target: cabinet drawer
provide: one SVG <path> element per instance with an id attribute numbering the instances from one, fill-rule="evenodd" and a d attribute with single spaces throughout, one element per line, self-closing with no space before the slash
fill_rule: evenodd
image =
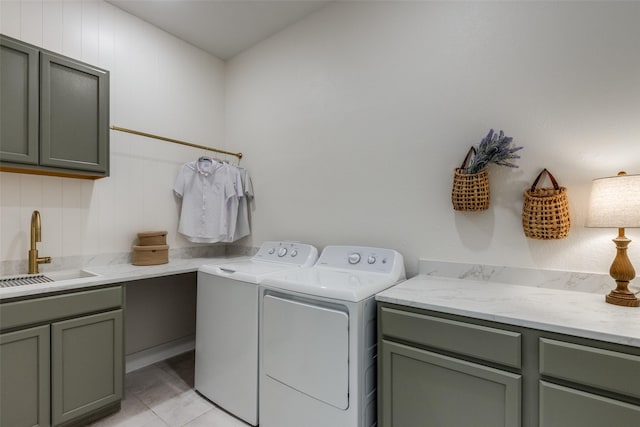
<path id="1" fill-rule="evenodd" d="M 540 338 L 540 374 L 594 387 L 613 392 L 640 398 L 640 356 L 633 355 L 591 347 L 542 338 Z"/>
<path id="2" fill-rule="evenodd" d="M 540 381 L 540 426 L 547 427 L 567 427 L 571 426 L 592 427 L 612 426 L 619 427 L 638 427 L 640 419 L 640 406 L 634 405 L 565 387 Z"/>
<path id="3" fill-rule="evenodd" d="M 53 320 L 60 318 L 77 316 L 83 314 L 121 307 L 123 299 L 122 285 L 114 287 L 77 292 L 73 293 L 32 299 L 2 304 L 0 308 L 0 323 L 2 329 L 6 329 Z"/>
<path id="4" fill-rule="evenodd" d="M 514 332 L 465 323 L 426 315 L 398 310 L 389 307 L 381 306 L 381 333 L 385 336 L 404 340 L 431 347 L 517 368 L 521 368 L 521 334 Z"/>

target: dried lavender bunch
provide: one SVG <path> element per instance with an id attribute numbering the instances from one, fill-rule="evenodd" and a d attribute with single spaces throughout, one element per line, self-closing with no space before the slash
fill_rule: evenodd
<path id="1" fill-rule="evenodd" d="M 476 150 L 476 154 L 471 163 L 467 169 L 468 173 L 477 173 L 487 168 L 490 163 L 494 163 L 498 165 L 516 168 L 519 167 L 510 161 L 521 157 L 515 153 L 524 147 L 516 147 L 510 146 L 514 138 L 505 136 L 502 130 L 497 135 L 492 128 L 485 138 L 479 144 Z"/>

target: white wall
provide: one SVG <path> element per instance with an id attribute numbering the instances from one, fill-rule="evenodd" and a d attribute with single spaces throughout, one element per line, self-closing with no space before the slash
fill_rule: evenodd
<path id="1" fill-rule="evenodd" d="M 589 184 L 592 178 L 614 174 L 621 169 L 640 174 L 640 27 L 640 3 L 596 2 L 341 2 L 329 6 L 230 61 L 226 68 L 221 61 L 103 2 L 99 1 L 0 1 L 0 32 L 111 70 L 111 124 L 247 153 L 242 163 L 252 172 L 257 194 L 251 245 L 267 239 L 294 239 L 317 244 L 358 244 L 396 248 L 404 254 L 412 272 L 419 257 L 452 261 L 604 272 L 612 260 L 614 230 L 583 229 Z M 111 177 L 94 181 L 0 173 L 0 261 L 27 258 L 30 211 L 40 209 L 44 220 L 41 254 L 55 257 L 128 251 L 138 230 L 167 229 L 172 248 L 190 245 L 176 236 L 177 208 L 170 190 L 179 165 L 201 154 L 196 150 L 111 131 Z M 492 207 L 485 213 L 455 213 L 449 203 L 452 174 L 471 144 L 477 143 L 491 127 L 502 128 L 524 147 L 519 169 L 491 168 Z M 522 193 L 542 167 L 548 167 L 570 191 L 573 227 L 569 239 L 544 243 L 524 238 L 520 224 Z M 629 229 L 631 262 L 640 267 L 640 231 Z"/>
<path id="2" fill-rule="evenodd" d="M 110 124 L 224 149 L 224 62 L 102 1 L 1 1 L 0 5 L 0 32 L 24 41 L 110 70 L 111 96 Z M 40 254 L 55 257 L 127 252 L 135 241 L 137 232 L 147 230 L 169 230 L 168 243 L 174 248 L 191 246 L 187 241 L 177 236 L 177 208 L 171 188 L 180 165 L 201 155 L 202 151 L 111 130 L 111 177 L 95 181 L 6 173 L 0 173 L 0 260 L 19 260 L 27 257 L 31 211 L 41 210 L 43 228 Z"/>
<path id="3" fill-rule="evenodd" d="M 329 244 L 356 244 L 397 248 L 405 255 L 410 272 L 415 272 L 418 258 L 604 273 L 613 259 L 615 231 L 583 228 L 590 180 L 624 171 L 640 174 L 640 2 L 388 2 L 341 2 L 330 5 L 228 62 L 227 70 L 227 145 L 248 154 L 243 162 L 252 172 L 256 193 L 253 242 L 290 238 L 323 246 Z M 471 144 L 477 144 L 490 128 L 502 129 L 524 147 L 519 169 L 490 168 L 492 198 L 490 209 L 483 213 L 457 213 L 452 210 L 450 196 L 452 175 Z M 545 166 L 569 189 L 573 226 L 569 238 L 559 241 L 526 240 L 521 227 L 522 192 Z M 629 229 L 631 261 L 640 266 L 640 231 Z"/>

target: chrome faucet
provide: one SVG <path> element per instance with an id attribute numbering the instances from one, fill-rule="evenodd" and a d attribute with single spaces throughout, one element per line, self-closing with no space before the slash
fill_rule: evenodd
<path id="1" fill-rule="evenodd" d="M 36 244 L 37 242 L 41 242 L 41 219 L 39 211 L 35 210 L 32 214 L 31 218 L 30 237 L 30 249 L 28 253 L 29 257 L 28 274 L 38 274 L 38 265 L 42 263 L 51 263 L 51 257 L 38 257 L 38 252 Z"/>

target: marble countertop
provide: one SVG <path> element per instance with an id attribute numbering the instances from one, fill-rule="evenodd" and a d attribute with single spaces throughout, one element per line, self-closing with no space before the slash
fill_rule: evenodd
<path id="1" fill-rule="evenodd" d="M 640 308 L 624 307 L 606 304 L 603 294 L 515 285 L 488 281 L 419 275 L 377 294 L 376 299 L 379 301 L 503 323 L 513 325 L 621 344 L 640 347 Z"/>
<path id="2" fill-rule="evenodd" d="M 207 264 L 219 264 L 240 260 L 248 257 L 241 256 L 223 257 L 217 257 L 172 259 L 166 264 L 147 266 L 137 266 L 130 264 L 112 264 L 100 266 L 91 266 L 82 269 L 96 275 L 92 277 L 87 277 L 37 284 L 0 288 L 0 300 L 29 296 L 34 296 L 47 293 L 97 286 L 114 283 L 119 283 L 197 271 L 200 266 Z M 46 275 L 48 271 L 40 271 Z"/>

